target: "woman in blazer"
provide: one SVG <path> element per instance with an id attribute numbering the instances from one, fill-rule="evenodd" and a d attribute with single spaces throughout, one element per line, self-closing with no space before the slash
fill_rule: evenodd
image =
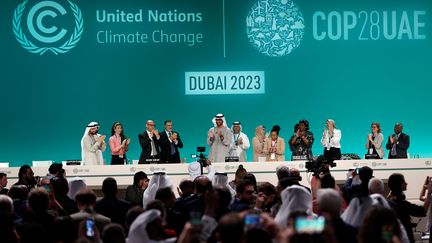
<path id="1" fill-rule="evenodd" d="M 259 125 L 261 126 L 256 127 L 255 132 L 255 138 L 254 136 L 252 140 L 253 148 L 253 160 L 254 162 L 263 161 L 266 157 L 266 156 L 263 151 L 264 150 L 265 140 L 266 142 L 265 128 L 263 125 Z"/>
<path id="2" fill-rule="evenodd" d="M 283 138 L 279 137 L 280 126 L 276 125 L 272 127 L 270 138 L 265 141 L 263 152 L 266 155 L 267 161 L 285 161 L 285 142 Z"/>
<path id="3" fill-rule="evenodd" d="M 382 146 L 382 145 L 384 138 L 383 134 L 381 132 L 380 124 L 376 122 L 373 122 L 371 126 L 371 133 L 367 135 L 367 140 L 366 147 L 368 151 L 366 152 L 369 154 L 376 154 L 381 160 L 384 156 L 384 150 Z"/>

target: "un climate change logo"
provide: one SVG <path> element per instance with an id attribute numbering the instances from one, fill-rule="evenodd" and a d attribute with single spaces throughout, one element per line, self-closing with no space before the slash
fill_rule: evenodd
<path id="1" fill-rule="evenodd" d="M 57 55 L 60 53 L 65 53 L 74 48 L 81 38 L 83 31 L 83 19 L 81 11 L 76 4 L 68 0 L 69 6 L 74 19 L 74 25 L 75 25 L 73 33 L 63 28 L 58 28 L 55 23 L 56 18 L 67 15 L 68 11 L 60 4 L 55 1 L 41 1 L 35 4 L 28 12 L 25 20 L 28 28 L 28 32 L 35 40 L 39 42 L 38 45 L 28 39 L 23 31 L 22 24 L 22 20 L 28 0 L 26 0 L 15 9 L 13 19 L 13 31 L 17 40 L 24 48 L 30 52 L 42 55 L 48 51 L 50 51 Z M 70 35 L 69 39 L 62 41 L 68 35 Z"/>
<path id="2" fill-rule="evenodd" d="M 301 12 L 295 3 L 291 0 L 259 0 L 251 9 L 246 19 L 246 30 L 250 43 L 262 54 L 273 57 L 280 57 L 291 53 L 294 49 L 300 45 L 304 35 L 304 18 Z"/>

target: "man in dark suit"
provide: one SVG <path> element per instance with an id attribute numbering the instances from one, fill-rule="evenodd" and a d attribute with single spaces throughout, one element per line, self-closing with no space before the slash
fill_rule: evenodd
<path id="1" fill-rule="evenodd" d="M 104 197 L 95 203 L 94 210 L 98 213 L 106 217 L 110 218 L 113 223 L 117 223 L 125 227 L 126 217 L 127 211 L 133 206 L 128 202 L 117 198 L 117 191 L 118 189 L 116 179 L 108 177 L 103 182 L 102 186 L 102 190 Z"/>
<path id="2" fill-rule="evenodd" d="M 394 132 L 396 133 L 390 136 L 389 135 L 388 143 L 387 141 L 386 147 L 389 151 L 390 150 L 388 158 L 390 159 L 394 159 L 407 158 L 407 149 L 409 148 L 410 142 L 409 136 L 406 134 L 402 133 L 403 125 L 400 123 L 396 123 L 394 127 Z"/>
<path id="3" fill-rule="evenodd" d="M 148 164 L 151 162 L 157 162 L 160 158 L 159 142 L 160 136 L 158 132 L 155 128 L 155 124 L 153 120 L 148 120 L 146 123 L 146 129 L 143 133 L 138 135 L 139 141 L 142 148 L 142 150 L 139 161 L 139 164 Z"/>
<path id="4" fill-rule="evenodd" d="M 75 221 L 77 225 L 82 221 L 88 219 L 89 217 L 93 218 L 96 226 L 101 233 L 103 229 L 106 225 L 111 224 L 111 219 L 98 213 L 93 209 L 96 203 L 96 199 L 97 199 L 96 195 L 92 190 L 88 189 L 84 189 L 77 193 L 76 198 L 75 196 L 77 206 L 80 211 L 77 213 L 71 214 L 70 217 Z M 110 209 L 113 210 L 115 209 Z"/>
<path id="5" fill-rule="evenodd" d="M 177 132 L 173 131 L 173 127 L 172 122 L 171 120 L 167 120 L 164 122 L 165 130 L 166 131 L 161 132 L 159 142 L 160 147 L 161 151 L 160 153 L 161 163 L 180 163 L 180 157 L 179 148 L 183 148 L 183 144 Z"/>

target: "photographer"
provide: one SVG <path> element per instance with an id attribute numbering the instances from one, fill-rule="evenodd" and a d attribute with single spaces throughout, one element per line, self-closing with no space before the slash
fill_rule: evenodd
<path id="1" fill-rule="evenodd" d="M 343 189 L 344 197 L 347 203 L 349 203 L 353 197 L 365 197 L 369 195 L 368 185 L 371 178 L 372 180 L 373 176 L 373 171 L 370 167 L 366 166 L 363 167 L 358 169 L 352 170 L 349 171 L 350 176 L 349 176 L 344 184 Z"/>
<path id="2" fill-rule="evenodd" d="M 13 186 L 22 185 L 26 186 L 28 190 L 28 192 L 33 188 L 39 183 L 39 177 L 35 177 L 34 174 L 34 173 L 30 166 L 25 164 L 26 165 L 21 166 L 18 173 L 18 182 L 13 185 Z"/>
<path id="3" fill-rule="evenodd" d="M 310 160 L 305 163 L 305 166 L 307 170 L 307 172 L 312 172 L 314 176 L 318 178 L 321 174 L 330 173 L 330 167 L 334 167 L 337 165 L 332 160 L 328 160 L 322 155 L 321 155 L 316 158 L 317 159 Z"/>

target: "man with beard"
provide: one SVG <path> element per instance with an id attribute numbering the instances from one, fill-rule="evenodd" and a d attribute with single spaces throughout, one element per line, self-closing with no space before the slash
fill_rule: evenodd
<path id="1" fill-rule="evenodd" d="M 214 127 L 210 128 L 208 134 L 207 143 L 210 147 L 209 160 L 212 162 L 225 162 L 225 157 L 229 156 L 229 154 L 232 142 L 232 135 L 230 129 L 227 127 L 225 118 L 223 114 L 218 114 L 212 119 Z"/>
<path id="2" fill-rule="evenodd" d="M 239 162 L 245 162 L 247 161 L 246 152 L 249 148 L 250 146 L 250 142 L 247 136 L 247 135 L 242 132 L 242 127 L 240 122 L 234 122 L 231 129 L 232 130 L 233 138 L 233 142 L 231 150 L 231 156 L 238 156 L 239 158 Z"/>
<path id="3" fill-rule="evenodd" d="M 106 148 L 106 144 L 104 140 L 106 136 L 98 134 L 99 126 L 98 122 L 90 122 L 87 126 L 84 134 L 81 141 L 82 153 L 82 163 L 85 165 L 103 165 L 104 162 L 102 153 Z"/>
<path id="4" fill-rule="evenodd" d="M 160 152 L 161 162 L 164 163 L 181 163 L 179 149 L 183 148 L 183 143 L 179 136 L 178 132 L 173 131 L 173 124 L 171 120 L 166 120 L 164 123 L 165 129 L 166 130 L 161 133 L 160 134 L 160 139 L 159 143 L 160 147 Z"/>

